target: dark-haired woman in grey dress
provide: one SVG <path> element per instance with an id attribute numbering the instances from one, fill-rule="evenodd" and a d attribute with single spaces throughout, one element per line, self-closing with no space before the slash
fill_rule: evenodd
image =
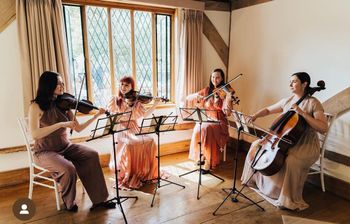
<path id="1" fill-rule="evenodd" d="M 64 85 L 61 76 L 54 72 L 47 71 L 42 74 L 39 80 L 39 84 L 36 98 L 32 102 L 29 109 L 29 126 L 32 136 L 35 141 L 34 152 L 34 160 L 41 166 L 49 170 L 54 178 L 58 181 L 62 197 L 68 211 L 74 212 L 78 211 L 78 207 L 75 201 L 76 193 L 76 185 L 77 175 L 79 176 L 93 204 L 92 208 L 98 207 L 115 208 L 115 203 L 107 200 L 108 196 L 108 192 L 99 160 L 98 153 L 94 150 L 78 144 L 72 144 L 69 140 L 67 134 L 67 128 L 72 129 L 79 132 L 85 128 L 91 123 L 100 115 L 105 112 L 104 109 L 100 109 L 98 113 L 92 118 L 84 123 L 80 124 L 76 121 L 72 121 L 73 115 L 70 110 L 65 111 L 57 107 L 55 101 L 58 95 L 62 95 L 64 90 Z"/>
<path id="2" fill-rule="evenodd" d="M 266 116 L 270 114 L 285 112 L 289 110 L 293 110 L 305 119 L 307 123 L 307 127 L 304 133 L 295 146 L 289 149 L 287 158 L 283 167 L 279 172 L 271 176 L 265 176 L 258 172 L 249 180 L 254 171 L 251 167 L 252 162 L 258 147 L 262 140 L 258 140 L 253 142 L 246 158 L 243 173 L 241 179 L 243 184 L 246 184 L 255 190 L 269 202 L 280 208 L 285 208 L 293 210 L 303 210 L 308 208 L 308 204 L 303 200 L 302 194 L 304 185 L 311 165 L 315 163 L 319 157 L 320 151 L 320 147 L 318 137 L 316 132 L 325 132 L 327 129 L 327 123 L 322 105 L 316 98 L 308 96 L 303 100 L 299 106 L 295 104 L 304 94 L 310 84 L 310 78 L 308 74 L 304 72 L 300 72 L 292 75 L 290 81 L 290 86 L 293 96 L 281 100 L 275 104 L 260 110 L 250 117 L 252 121 L 260 117 Z"/>

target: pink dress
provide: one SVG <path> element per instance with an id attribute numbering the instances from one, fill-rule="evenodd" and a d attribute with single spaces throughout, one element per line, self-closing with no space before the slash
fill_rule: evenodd
<path id="1" fill-rule="evenodd" d="M 201 126 L 202 130 L 201 132 L 202 152 L 206 160 L 210 162 L 210 167 L 215 168 L 220 162 L 220 155 L 221 151 L 225 146 L 227 142 L 229 137 L 228 126 L 228 122 L 222 108 L 227 108 L 223 100 L 219 99 L 218 98 L 218 102 L 214 102 L 213 96 L 202 105 L 206 109 L 216 111 L 208 114 L 210 118 L 217 119 L 221 122 L 217 123 L 207 123 L 203 122 Z M 198 143 L 200 136 L 200 127 L 199 123 L 196 123 L 193 132 L 190 145 L 189 159 L 196 161 L 200 160 L 199 159 L 199 154 L 200 148 Z M 198 94 L 203 96 L 207 96 L 209 91 L 209 87 L 207 87 L 198 92 Z"/>
<path id="2" fill-rule="evenodd" d="M 142 181 L 150 180 L 157 177 L 157 146 L 153 138 L 147 135 L 136 135 L 139 131 L 137 120 L 142 118 L 145 113 L 145 107 L 139 102 L 135 103 L 134 107 L 129 107 L 123 100 L 119 107 L 116 103 L 119 97 L 113 97 L 108 106 L 109 111 L 113 113 L 118 113 L 132 110 L 131 120 L 127 131 L 119 132 L 116 137 L 118 143 L 116 146 L 116 153 L 117 167 L 120 171 L 118 174 L 118 184 L 119 188 L 128 189 L 136 189 L 142 186 Z M 113 153 L 111 151 L 110 168 L 114 170 L 114 164 Z"/>

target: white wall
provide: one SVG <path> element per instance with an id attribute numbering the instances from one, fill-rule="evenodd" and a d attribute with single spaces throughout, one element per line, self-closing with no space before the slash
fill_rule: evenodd
<path id="1" fill-rule="evenodd" d="M 298 71 L 307 71 L 311 76 L 313 86 L 319 80 L 324 80 L 326 84 L 326 90 L 314 94 L 322 102 L 344 89 L 350 86 L 350 65 L 349 61 L 350 55 L 350 1 L 344 0 L 276 0 L 265 3 L 232 11 L 231 29 L 229 75 L 243 73 L 243 77 L 233 85 L 241 99 L 241 105 L 238 109 L 249 114 L 254 112 L 263 107 L 271 104 L 282 98 L 290 95 L 289 86 L 289 79 L 291 74 Z M 274 117 L 260 118 L 257 123 L 267 128 Z M 342 149 L 343 154 L 350 156 L 349 143 L 346 149 Z M 336 170 L 337 166 L 327 168 Z M 343 122 L 350 118 L 343 117 Z M 349 178 L 350 168 L 347 167 Z"/>
<path id="2" fill-rule="evenodd" d="M 23 98 L 22 85 L 19 56 L 19 51 L 17 33 L 17 27 L 16 22 L 12 22 L 4 31 L 0 33 L 0 105 L 0 148 L 14 146 L 22 144 L 22 137 L 19 131 L 16 118 L 23 115 Z"/>

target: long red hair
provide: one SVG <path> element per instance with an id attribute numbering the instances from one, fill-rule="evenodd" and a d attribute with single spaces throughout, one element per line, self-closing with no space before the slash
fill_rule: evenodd
<path id="1" fill-rule="evenodd" d="M 120 79 L 120 83 L 124 83 L 131 84 L 131 90 L 129 91 L 134 91 L 135 89 L 135 83 L 134 79 L 130 76 L 124 76 Z M 123 100 L 123 95 L 120 90 L 119 88 L 118 93 L 117 103 L 116 101 L 117 106 L 120 106 Z"/>

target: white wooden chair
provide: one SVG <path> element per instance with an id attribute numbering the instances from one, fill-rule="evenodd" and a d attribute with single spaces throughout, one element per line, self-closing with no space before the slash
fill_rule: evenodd
<path id="1" fill-rule="evenodd" d="M 60 210 L 60 201 L 58 187 L 58 183 L 48 174 L 50 174 L 49 170 L 46 169 L 36 164 L 33 159 L 33 154 L 32 150 L 34 141 L 30 133 L 30 131 L 28 125 L 28 118 L 18 118 L 18 121 L 24 138 L 28 154 L 29 164 L 30 173 L 28 198 L 32 199 L 33 189 L 34 184 L 41 185 L 39 186 L 47 187 L 54 190 L 55 193 L 57 210 Z M 48 181 L 49 183 L 47 184 L 42 182 L 38 182 L 39 179 Z"/>
<path id="2" fill-rule="evenodd" d="M 323 193 L 324 192 L 325 192 L 324 173 L 324 156 L 327 145 L 328 137 L 329 129 L 330 131 L 334 120 L 335 120 L 336 116 L 333 115 L 328 113 L 325 113 L 327 119 L 328 125 L 328 130 L 324 133 L 322 134 L 318 133 L 320 142 L 320 156 L 317 162 L 311 166 L 310 172 L 307 174 L 311 175 L 316 174 L 320 174 L 320 180 Z"/>

